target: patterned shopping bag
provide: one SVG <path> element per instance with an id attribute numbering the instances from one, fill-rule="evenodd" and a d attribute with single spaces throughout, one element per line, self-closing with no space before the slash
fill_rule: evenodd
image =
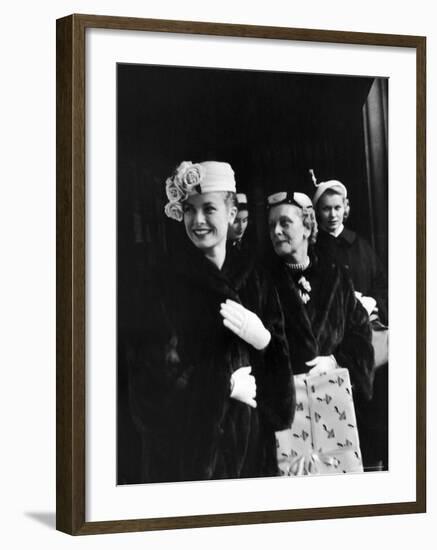
<path id="1" fill-rule="evenodd" d="M 281 474 L 289 476 L 359 472 L 363 472 L 362 461 L 352 393 L 348 369 L 339 368 L 327 373 L 312 376 L 304 375 L 295 375 L 296 399 L 296 409 L 294 421 L 290 428 L 276 433 L 278 466 Z"/>

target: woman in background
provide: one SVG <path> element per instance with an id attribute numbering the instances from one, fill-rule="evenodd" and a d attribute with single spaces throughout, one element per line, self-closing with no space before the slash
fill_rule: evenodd
<path id="1" fill-rule="evenodd" d="M 387 330 L 388 316 L 388 291 L 386 274 L 379 259 L 370 244 L 356 233 L 344 225 L 350 213 L 350 205 L 346 186 L 338 180 L 330 180 L 316 184 L 313 172 L 313 180 L 317 188 L 312 199 L 320 229 L 316 247 L 319 254 L 339 263 L 348 269 L 358 298 L 367 310 L 373 331 L 373 341 L 375 353 L 376 371 L 373 400 L 369 403 L 361 401 L 357 409 L 361 430 L 361 439 L 364 463 L 368 469 L 388 469 L 388 334 Z"/>
<path id="2" fill-rule="evenodd" d="M 240 250 L 248 243 L 243 239 L 249 223 L 249 213 L 247 197 L 244 193 L 236 193 L 237 205 L 237 213 L 235 219 L 230 225 L 228 233 L 228 238 L 233 248 Z"/>
<path id="3" fill-rule="evenodd" d="M 332 180 L 318 184 L 313 199 L 313 204 L 320 229 L 316 247 L 319 254 L 335 260 L 348 269 L 359 298 L 370 315 L 378 313 L 380 321 L 385 324 L 388 322 L 387 279 L 381 263 L 369 243 L 355 232 L 344 226 L 350 212 L 350 206 L 346 188 L 340 181 Z"/>

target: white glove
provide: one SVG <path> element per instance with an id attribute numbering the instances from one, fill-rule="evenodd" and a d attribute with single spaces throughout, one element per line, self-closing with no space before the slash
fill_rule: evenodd
<path id="1" fill-rule="evenodd" d="M 251 370 L 250 366 L 242 367 L 236 370 L 231 376 L 231 392 L 230 397 L 246 404 L 256 409 L 257 405 L 255 400 L 256 392 L 256 384 L 254 376 L 250 374 Z"/>
<path id="2" fill-rule="evenodd" d="M 331 356 L 318 356 L 311 360 L 305 363 L 307 366 L 312 367 L 308 372 L 309 375 L 323 374 L 337 367 L 338 366 L 334 356 L 330 355 Z"/>
<path id="3" fill-rule="evenodd" d="M 223 317 L 223 324 L 238 336 L 258 350 L 266 348 L 270 341 L 271 335 L 257 315 L 236 302 L 229 299 L 222 303 L 220 312 Z"/>
<path id="4" fill-rule="evenodd" d="M 369 316 L 376 310 L 377 312 L 376 301 L 373 297 L 367 296 L 363 296 L 361 292 L 355 291 L 355 295 L 356 297 L 361 303 L 366 310 Z"/>

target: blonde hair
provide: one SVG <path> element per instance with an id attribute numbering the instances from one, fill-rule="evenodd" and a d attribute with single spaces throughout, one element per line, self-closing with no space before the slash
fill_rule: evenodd
<path id="1" fill-rule="evenodd" d="M 224 191 L 222 192 L 224 200 L 226 204 L 229 208 L 234 207 L 238 208 L 238 203 L 236 193 L 231 191 Z"/>

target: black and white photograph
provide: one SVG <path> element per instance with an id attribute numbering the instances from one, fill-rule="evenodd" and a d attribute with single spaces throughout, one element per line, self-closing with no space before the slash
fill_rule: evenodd
<path id="1" fill-rule="evenodd" d="M 388 447 L 388 251 L 388 100 L 389 78 L 355 76 L 117 63 L 117 485 L 270 477 L 363 474 L 390 470 Z"/>
<path id="2" fill-rule="evenodd" d="M 436 436 L 437 403 L 435 399 L 437 350 L 437 247 L 431 241 L 437 230 L 437 163 L 435 159 L 437 76 L 437 30 L 432 2 L 421 0 L 408 4 L 371 0 L 359 6 L 345 0 L 294 2 L 135 0 L 31 2 L 20 0 L 2 5 L 2 145 L 2 346 L 2 513 L 1 548 L 12 550 L 36 546 L 45 550 L 114 549 L 264 550 L 272 546 L 343 550 L 410 549 L 435 536 L 437 516 Z"/>

